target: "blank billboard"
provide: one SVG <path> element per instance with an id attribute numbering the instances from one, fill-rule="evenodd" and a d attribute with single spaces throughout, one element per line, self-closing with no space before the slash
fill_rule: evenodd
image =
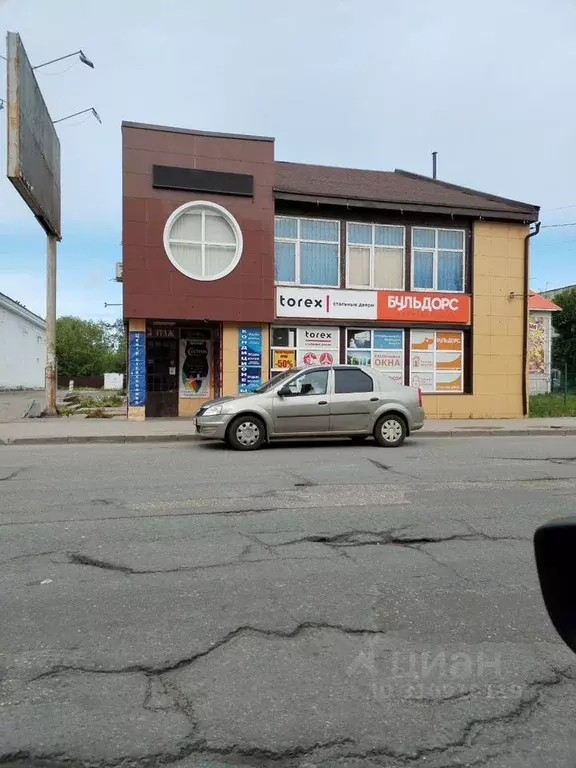
<path id="1" fill-rule="evenodd" d="M 7 37 L 7 113 L 8 121 L 7 176 L 48 234 L 61 238 L 60 143 L 19 34 L 8 32 Z"/>

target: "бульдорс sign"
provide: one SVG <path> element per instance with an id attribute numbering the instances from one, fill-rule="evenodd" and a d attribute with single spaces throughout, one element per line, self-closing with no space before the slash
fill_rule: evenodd
<path id="1" fill-rule="evenodd" d="M 285 287 L 277 286 L 276 291 L 276 316 L 280 317 L 370 320 L 379 320 L 397 322 L 449 323 L 470 324 L 470 295 L 420 292 L 366 291 L 356 290 Z"/>

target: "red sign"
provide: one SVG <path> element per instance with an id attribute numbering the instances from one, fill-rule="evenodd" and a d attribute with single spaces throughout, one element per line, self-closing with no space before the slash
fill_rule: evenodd
<path id="1" fill-rule="evenodd" d="M 403 322 L 407 321 L 427 323 L 447 323 L 469 324 L 470 320 L 471 300 L 469 295 L 457 294 L 447 294 L 420 292 L 378 292 L 377 315 L 379 320 Z"/>

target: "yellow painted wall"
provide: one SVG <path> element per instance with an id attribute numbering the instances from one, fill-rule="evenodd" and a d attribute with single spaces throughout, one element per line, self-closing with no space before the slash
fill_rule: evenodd
<path id="1" fill-rule="evenodd" d="M 527 225 L 500 223 L 476 222 L 473 233 L 474 260 L 473 339 L 473 395 L 424 395 L 424 405 L 428 418 L 521 418 L 523 414 L 522 391 L 522 378 L 527 375 L 523 367 L 523 332 L 527 320 L 524 309 L 524 254 L 525 238 L 529 230 Z M 511 291 L 516 295 L 509 299 Z"/>
<path id="2" fill-rule="evenodd" d="M 269 351 L 270 347 L 269 338 L 269 326 L 266 324 L 252 323 L 235 324 L 225 323 L 223 330 L 223 392 L 224 396 L 234 395 L 238 394 L 238 365 L 239 331 L 240 327 L 262 328 L 262 378 L 265 382 L 269 377 L 269 371 L 270 367 L 269 358 Z"/>
<path id="3" fill-rule="evenodd" d="M 145 407 L 132 407 L 128 406 L 128 420 L 141 421 L 145 420 Z M 128 325 L 129 332 L 146 332 L 146 320 L 142 319 L 130 319 Z"/>

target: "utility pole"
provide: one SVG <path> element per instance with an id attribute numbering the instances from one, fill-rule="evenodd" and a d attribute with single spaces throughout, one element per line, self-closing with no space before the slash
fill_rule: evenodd
<path id="1" fill-rule="evenodd" d="M 46 403 L 45 416 L 57 416 L 56 398 L 57 392 L 56 338 L 57 275 L 57 238 L 49 233 L 47 239 L 46 280 L 46 364 L 45 371 Z"/>

